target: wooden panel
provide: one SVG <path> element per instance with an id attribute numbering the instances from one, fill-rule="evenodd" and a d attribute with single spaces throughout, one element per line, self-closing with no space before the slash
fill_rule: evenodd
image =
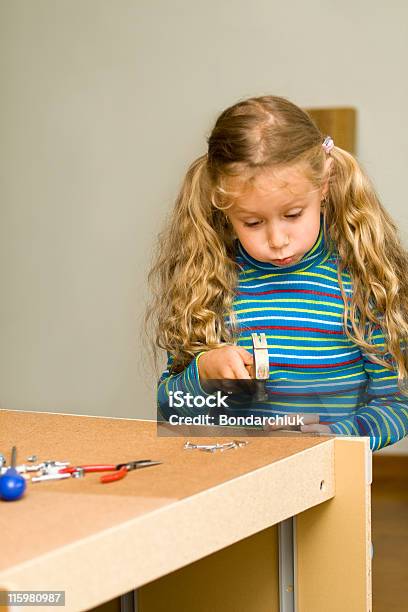
<path id="1" fill-rule="evenodd" d="M 87 612 L 121 612 L 120 597 L 118 597 L 96 607 L 88 610 Z"/>
<path id="2" fill-rule="evenodd" d="M 16 443 L 21 459 L 35 452 L 42 459 L 67 459 L 74 463 L 116 463 L 146 457 L 163 461 L 162 465 L 131 473 L 123 480 L 107 485 L 101 485 L 98 474 L 89 474 L 85 478 L 28 485 L 26 495 L 15 503 L 1 502 L 0 525 L 3 554 L 0 558 L 0 585 L 14 589 L 66 590 L 68 609 L 87 609 L 148 583 L 232 545 L 314 505 L 324 502 L 333 496 L 334 439 L 330 437 L 252 438 L 246 447 L 222 453 L 202 453 L 182 450 L 186 438 L 157 438 L 155 422 L 0 410 L 0 447 L 7 449 Z M 322 478 L 328 484 L 324 491 L 319 486 Z M 21 525 L 29 526 L 21 539 Z"/>
<path id="3" fill-rule="evenodd" d="M 26 534 L 23 545 L 14 546 L 12 529 L 5 529 L 2 544 L 8 556 L 0 556 L 0 570 L 11 566 L 98 532 L 200 492 L 321 443 L 325 438 L 296 437 L 286 438 L 253 438 L 246 448 L 215 454 L 182 450 L 186 438 L 178 437 L 157 437 L 155 421 L 147 421 L 0 410 L 0 448 L 6 450 L 16 443 L 18 452 L 18 462 L 31 454 L 38 454 L 39 460 L 50 459 L 69 460 L 72 464 L 99 463 L 117 463 L 144 458 L 162 461 L 161 465 L 133 472 L 121 481 L 106 485 L 99 483 L 99 474 L 88 474 L 85 478 L 35 483 L 28 482 L 26 493 L 22 499 L 11 504 L 2 503 L 1 520 L 13 526 L 35 522 L 36 528 Z M 202 438 L 201 443 L 223 442 L 226 438 Z M 72 517 L 73 504 L 76 511 Z"/>
<path id="4" fill-rule="evenodd" d="M 368 438 L 340 438 L 335 440 L 335 497 L 327 502 L 300 514 L 296 518 L 297 544 L 296 548 L 297 562 L 297 578 L 298 612 L 345 612 L 371 612 L 371 531 L 370 492 L 371 474 L 370 469 L 371 455 Z"/>
<path id="5" fill-rule="evenodd" d="M 312 118 L 322 132 L 324 136 L 328 135 L 333 138 L 335 145 L 353 154 L 356 152 L 356 108 L 307 108 L 306 111 Z"/>
<path id="6" fill-rule="evenodd" d="M 139 612 L 167 612 L 172 609 L 181 612 L 272 612 L 276 612 L 279 607 L 278 552 L 278 530 L 276 525 L 237 543 L 139 589 L 138 594 Z"/>

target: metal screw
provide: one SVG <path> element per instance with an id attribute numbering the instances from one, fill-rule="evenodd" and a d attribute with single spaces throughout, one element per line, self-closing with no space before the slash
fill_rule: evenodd
<path id="1" fill-rule="evenodd" d="M 248 443 L 247 441 L 233 440 L 234 441 L 222 444 L 218 443 L 210 445 L 200 445 L 194 444 L 189 441 L 185 443 L 184 448 L 190 450 L 195 449 L 200 450 L 206 452 L 214 452 L 219 449 L 222 452 L 229 449 L 238 448 L 242 446 L 246 446 Z"/>

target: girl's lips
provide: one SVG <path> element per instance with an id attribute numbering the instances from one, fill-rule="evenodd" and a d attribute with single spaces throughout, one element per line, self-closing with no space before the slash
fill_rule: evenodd
<path id="1" fill-rule="evenodd" d="M 272 260 L 273 263 L 276 264 L 281 265 L 285 265 L 291 263 L 291 262 L 294 258 L 295 257 L 290 257 L 288 258 L 276 260 Z"/>

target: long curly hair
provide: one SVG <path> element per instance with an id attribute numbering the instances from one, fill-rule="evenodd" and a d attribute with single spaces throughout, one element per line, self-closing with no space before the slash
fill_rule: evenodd
<path id="1" fill-rule="evenodd" d="M 370 180 L 353 155 L 335 145 L 329 153 L 333 159 L 329 177 L 325 175 L 326 153 L 322 147 L 324 136 L 306 112 L 285 98 L 269 95 L 242 100 L 222 112 L 207 139 L 209 151 L 197 158 L 188 169 L 173 208 L 157 238 L 154 251 L 156 255 L 148 276 L 152 298 L 146 310 L 143 322 L 154 362 L 157 366 L 158 348 L 167 350 L 172 356 L 171 372 L 182 371 L 198 352 L 236 343 L 240 332 L 232 306 L 239 268 L 235 260 L 235 239 L 233 230 L 224 212 L 254 180 L 263 171 L 289 165 L 302 164 L 306 177 L 318 189 L 328 179 L 329 189 L 323 212 L 323 228 L 326 245 L 338 252 L 338 280 L 344 304 L 344 333 L 376 362 L 388 369 L 397 368 L 399 385 L 408 377 L 408 356 L 405 350 L 408 333 L 408 254 L 401 244 L 396 225 L 381 203 Z M 383 330 L 386 341 L 383 349 L 369 342 L 375 329 Z M 345 294 L 342 279 L 343 270 L 350 274 L 353 291 L 351 298 Z"/>

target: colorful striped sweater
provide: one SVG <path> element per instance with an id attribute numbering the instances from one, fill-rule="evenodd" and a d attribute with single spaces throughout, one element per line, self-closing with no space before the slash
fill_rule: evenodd
<path id="1" fill-rule="evenodd" d="M 252 353 L 251 332 L 265 333 L 268 345 L 270 373 L 267 383 L 268 400 L 251 406 L 251 410 L 261 416 L 309 413 L 319 414 L 321 423 L 329 425 L 332 432 L 339 435 L 369 436 L 371 449 L 376 450 L 401 440 L 408 432 L 408 398 L 399 392 L 397 385 L 397 373 L 375 363 L 348 339 L 343 329 L 343 314 L 344 306 L 337 277 L 336 253 L 330 253 L 325 244 L 321 218 L 320 233 L 314 245 L 299 262 L 283 268 L 270 263 L 260 262 L 251 257 L 237 239 L 236 260 L 240 269 L 233 306 L 241 331 L 237 344 Z M 158 381 L 158 410 L 166 420 L 169 416 L 169 392 L 181 391 L 187 393 L 207 395 L 200 384 L 197 362 L 201 351 L 181 373 L 171 374 L 169 370 L 174 358 L 168 353 L 167 367 Z M 177 410 L 173 407 L 170 412 L 193 416 L 204 413 L 209 408 L 185 407 Z M 352 289 L 350 276 L 345 270 L 342 277 L 345 293 L 350 296 Z M 372 337 L 373 343 L 383 346 L 385 340 L 379 327 Z"/>

